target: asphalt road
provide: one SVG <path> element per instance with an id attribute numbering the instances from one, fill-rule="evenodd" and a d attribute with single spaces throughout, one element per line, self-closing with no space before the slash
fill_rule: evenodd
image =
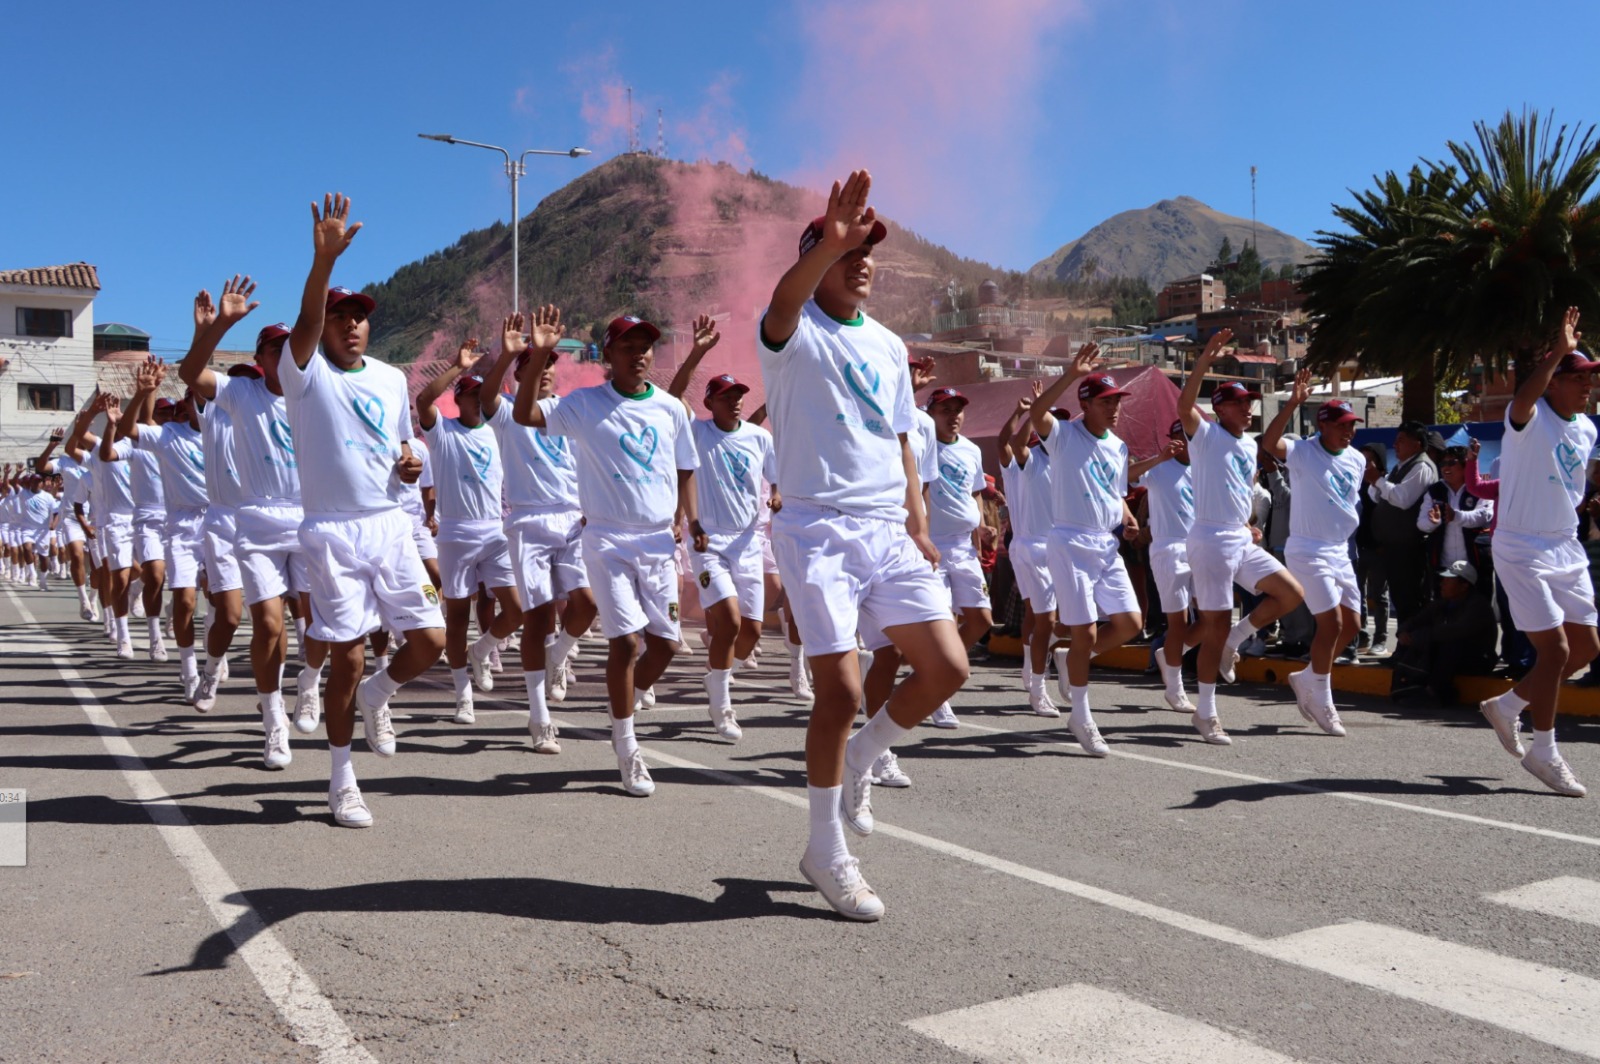
<path id="1" fill-rule="evenodd" d="M 442 667 L 395 700 L 399 756 L 383 761 L 357 746 L 356 767 L 377 825 L 366 832 L 334 828 L 327 810 L 324 740 L 295 734 L 290 768 L 267 772 L 242 649 L 216 711 L 204 717 L 178 702 L 177 663 L 117 662 L 96 626 L 78 620 L 70 593 L 0 590 L 0 789 L 27 789 L 27 866 L 0 868 L 0 1061 L 653 1061 L 1558 1062 L 1600 1058 L 1600 801 L 1549 795 L 1469 712 L 1397 713 L 1382 701 L 1340 698 L 1347 739 L 1312 731 L 1276 689 L 1232 687 L 1218 700 L 1235 746 L 1207 747 L 1143 680 L 1097 675 L 1091 694 L 1113 757 L 1082 755 L 1059 722 L 1028 715 L 1013 665 L 976 666 L 956 732 L 924 728 L 900 755 L 915 787 L 874 793 L 879 833 L 852 846 L 889 910 L 875 926 L 837 919 L 795 869 L 806 831 L 801 750 L 806 707 L 786 695 L 780 642 L 768 640 L 764 667 L 734 689 L 746 735 L 737 745 L 717 739 L 702 709 L 698 658 L 680 659 L 637 728 L 659 788 L 649 800 L 624 796 L 606 735 L 597 643 L 585 643 L 573 695 L 556 709 L 565 751 L 554 759 L 530 752 L 516 673 L 478 701 L 478 724 L 455 726 Z M 1558 734 L 1579 778 L 1600 786 L 1600 724 L 1573 719 Z"/>

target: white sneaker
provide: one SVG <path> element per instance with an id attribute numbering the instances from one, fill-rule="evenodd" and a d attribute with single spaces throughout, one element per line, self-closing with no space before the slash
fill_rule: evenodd
<path id="1" fill-rule="evenodd" d="M 393 728 L 391 713 L 386 700 L 376 703 L 372 702 L 372 676 L 358 683 L 355 698 L 356 707 L 362 718 L 364 736 L 370 750 L 381 757 L 393 757 L 396 751 L 396 740 Z"/>
<path id="2" fill-rule="evenodd" d="M 533 749 L 535 753 L 554 755 L 561 753 L 561 749 L 558 739 L 558 727 L 553 723 L 542 725 L 538 725 L 529 720 L 529 732 L 533 742 Z"/>
<path id="3" fill-rule="evenodd" d="M 495 674 L 503 673 L 504 669 L 499 645 L 497 644 L 491 650 L 488 658 L 490 671 Z"/>
<path id="4" fill-rule="evenodd" d="M 1074 721 L 1069 717 L 1068 728 L 1086 752 L 1096 757 L 1107 757 L 1110 751 L 1099 731 L 1096 723 L 1092 717 L 1080 724 Z"/>
<path id="5" fill-rule="evenodd" d="M 468 647 L 469 659 L 473 681 L 479 689 L 485 692 L 492 691 L 494 686 L 493 672 L 489 660 L 489 651 L 484 651 L 481 656 L 474 645 Z"/>
<path id="6" fill-rule="evenodd" d="M 1525 751 L 1519 735 L 1521 711 L 1508 715 L 1500 706 L 1499 697 L 1481 701 L 1479 707 L 1481 713 L 1493 727 L 1504 749 L 1514 757 L 1523 758 Z"/>
<path id="7" fill-rule="evenodd" d="M 871 834 L 875 827 L 871 806 L 871 791 L 873 778 L 871 772 L 856 774 L 846 762 L 844 769 L 844 777 L 841 795 L 841 814 L 845 824 L 852 832 L 863 837 Z"/>
<path id="8" fill-rule="evenodd" d="M 200 680 L 198 675 L 194 677 L 182 678 L 181 680 L 183 691 L 183 700 L 185 704 L 193 704 L 197 693 Z"/>
<path id="9" fill-rule="evenodd" d="M 134 656 L 132 642 L 127 640 L 123 640 L 118 642 L 116 654 L 117 658 L 124 660 L 132 660 Z"/>
<path id="10" fill-rule="evenodd" d="M 896 754 L 891 750 L 879 756 L 872 766 L 872 781 L 874 785 L 895 788 L 908 788 L 912 786 L 912 779 L 900 768 Z"/>
<path id="11" fill-rule="evenodd" d="M 147 615 L 142 603 L 142 598 L 135 597 L 130 604 L 130 615 L 135 618 L 144 619 Z"/>
<path id="12" fill-rule="evenodd" d="M 943 702 L 928 719 L 928 723 L 935 727 L 945 729 L 954 729 L 959 727 L 959 721 L 948 702 Z"/>
<path id="13" fill-rule="evenodd" d="M 80 605 L 80 619 L 91 622 L 99 619 L 97 612 L 92 606 L 84 605 Z"/>
<path id="14" fill-rule="evenodd" d="M 265 768 L 276 770 L 283 769 L 291 763 L 292 759 L 288 736 L 288 729 L 282 725 L 275 724 L 269 727 L 265 738 L 264 753 Z"/>
<path id="15" fill-rule="evenodd" d="M 219 684 L 227 681 L 230 675 L 230 671 L 227 658 L 223 657 L 219 662 L 218 675 Z"/>
<path id="16" fill-rule="evenodd" d="M 1309 667 L 1289 674 L 1288 683 L 1294 694 L 1298 711 L 1307 722 L 1318 723 L 1311 709 L 1311 702 L 1317 698 L 1315 692 L 1310 690 L 1307 681 L 1311 671 Z"/>
<path id="17" fill-rule="evenodd" d="M 168 660 L 169 656 L 163 639 L 159 637 L 150 645 L 148 653 L 149 659 L 154 662 L 164 662 Z"/>
<path id="18" fill-rule="evenodd" d="M 792 658 L 789 667 L 789 681 L 792 694 L 798 698 L 810 700 L 815 697 L 803 658 Z"/>
<path id="19" fill-rule="evenodd" d="M 547 671 L 546 680 L 547 701 L 551 704 L 563 704 L 567 695 L 567 679 L 565 663 L 559 667 Z"/>
<path id="20" fill-rule="evenodd" d="M 1059 718 L 1060 711 L 1051 698 L 1045 682 L 1041 679 L 1037 686 L 1030 694 L 1030 708 L 1035 715 L 1050 718 Z"/>
<path id="21" fill-rule="evenodd" d="M 875 892 L 859 873 L 859 860 L 850 856 L 832 867 L 825 869 L 813 864 L 808 857 L 802 857 L 799 866 L 800 872 L 818 891 L 835 911 L 849 919 L 866 922 L 876 921 L 883 915 L 884 905 Z"/>
<path id="22" fill-rule="evenodd" d="M 1193 714 L 1196 708 L 1184 690 L 1180 688 L 1175 696 L 1170 690 L 1164 690 L 1163 697 L 1169 708 L 1177 712 Z"/>
<path id="23" fill-rule="evenodd" d="M 48 582 L 48 574 L 42 571 L 38 574 L 37 583 L 37 588 L 42 592 L 47 592 L 50 590 Z"/>
<path id="24" fill-rule="evenodd" d="M 372 826 L 373 818 L 357 787 L 350 786 L 342 789 L 335 795 L 330 796 L 330 806 L 335 822 L 339 826 L 351 828 L 366 828 Z"/>
<path id="25" fill-rule="evenodd" d="M 319 687 L 314 678 L 315 674 L 310 669 L 302 669 L 297 684 L 297 695 L 293 721 L 293 725 L 296 731 L 302 734 L 311 734 L 316 730 L 320 722 L 322 711 Z"/>
<path id="26" fill-rule="evenodd" d="M 199 713 L 208 713 L 215 706 L 218 689 L 220 685 L 220 676 L 214 676 L 202 669 L 191 703 Z"/>
<path id="27" fill-rule="evenodd" d="M 618 763 L 624 788 L 630 795 L 643 797 L 652 795 L 656 788 L 641 751 L 635 751 L 630 757 L 618 756 Z"/>
<path id="28" fill-rule="evenodd" d="M 719 711 L 714 708 L 710 710 L 710 717 L 719 735 L 730 741 L 738 741 L 742 736 L 742 730 L 737 722 L 735 709 L 731 705 Z"/>
<path id="29" fill-rule="evenodd" d="M 475 708 L 472 694 L 470 690 L 465 694 L 457 699 L 455 713 L 453 719 L 456 724 L 475 724 Z"/>
<path id="30" fill-rule="evenodd" d="M 656 704 L 656 695 L 652 687 L 643 690 L 640 697 L 641 703 L 643 709 L 653 709 Z"/>
<path id="31" fill-rule="evenodd" d="M 1231 684 L 1236 682 L 1236 667 L 1240 657 L 1239 651 L 1235 648 L 1231 648 L 1225 645 L 1223 649 L 1218 669 L 1218 677 L 1223 682 Z"/>
<path id="32" fill-rule="evenodd" d="M 1338 737 L 1346 736 L 1346 732 L 1336 708 L 1331 699 L 1324 701 L 1319 698 L 1314 698 L 1307 706 L 1313 721 L 1327 734 Z"/>
<path id="33" fill-rule="evenodd" d="M 1209 744 L 1216 745 L 1231 745 L 1232 741 L 1220 723 L 1220 719 L 1216 717 L 1205 718 L 1195 712 L 1191 717 L 1191 722 L 1204 741 Z"/>
<path id="34" fill-rule="evenodd" d="M 1536 777 L 1553 791 L 1564 796 L 1583 797 L 1586 793 L 1586 789 L 1576 778 L 1563 758 L 1558 753 L 1553 760 L 1545 759 L 1530 751 L 1521 761 L 1524 768 Z"/>

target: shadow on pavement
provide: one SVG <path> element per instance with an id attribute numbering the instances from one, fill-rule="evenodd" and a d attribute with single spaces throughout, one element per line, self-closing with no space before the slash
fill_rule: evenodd
<path id="1" fill-rule="evenodd" d="M 1271 798 L 1304 795 L 1307 791 L 1390 796 L 1421 796 L 1452 797 L 1500 794 L 1528 794 L 1558 797 L 1550 792 L 1512 786 L 1485 787 L 1482 781 L 1500 782 L 1498 777 L 1430 776 L 1438 784 L 1414 783 L 1389 779 L 1310 779 L 1241 785 L 1199 790 L 1190 802 L 1172 809 L 1209 809 L 1231 802 L 1256 802 Z"/>

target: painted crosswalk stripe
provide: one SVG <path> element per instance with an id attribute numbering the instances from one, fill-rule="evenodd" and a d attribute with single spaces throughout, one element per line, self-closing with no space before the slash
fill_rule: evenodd
<path id="1" fill-rule="evenodd" d="M 1200 1021 L 1166 1012 L 1120 994 L 1082 983 L 1013 997 L 910 1021 L 907 1026 L 962 1053 L 986 1061 L 1009 1064 L 1195 1064 L 1294 1064 L 1291 1059 Z"/>
<path id="2" fill-rule="evenodd" d="M 1577 877 L 1559 877 L 1485 896 L 1489 901 L 1533 912 L 1600 927 L 1600 882 Z"/>

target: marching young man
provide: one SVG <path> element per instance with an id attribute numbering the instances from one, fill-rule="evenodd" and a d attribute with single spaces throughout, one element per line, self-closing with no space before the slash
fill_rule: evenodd
<path id="1" fill-rule="evenodd" d="M 1311 391 L 1310 371 L 1299 371 L 1291 394 L 1261 438 L 1261 450 L 1286 464 L 1295 492 L 1285 556 L 1290 573 L 1303 586 L 1306 605 L 1317 621 L 1308 668 L 1289 675 L 1300 713 L 1330 735 L 1342 736 L 1346 733 L 1333 702 L 1330 673 L 1335 658 L 1355 637 L 1359 625 L 1360 593 L 1349 551 L 1349 540 L 1359 524 L 1359 497 L 1366 468 L 1365 458 L 1351 447 L 1356 424 L 1363 422 L 1346 401 L 1335 399 L 1322 404 L 1316 415 L 1318 434 L 1315 439 L 1292 441 L 1281 438 L 1295 409 L 1305 402 Z"/>
<path id="2" fill-rule="evenodd" d="M 681 509 L 691 523 L 699 521 L 693 478 L 698 464 L 689 417 L 682 403 L 655 388 L 648 379 L 659 329 L 635 316 L 614 318 L 605 334 L 601 352 L 612 373 L 607 383 L 577 390 L 564 397 L 540 397 L 539 380 L 561 335 L 558 316 L 535 331 L 529 359 L 522 370 L 513 415 L 518 424 L 544 430 L 549 437 L 569 437 L 576 445 L 578 492 L 586 522 L 582 532 L 583 559 L 597 605 L 602 634 L 609 642 L 606 674 L 614 747 L 625 791 L 647 797 L 656 789 L 634 735 L 635 692 L 650 688 L 663 674 L 681 638 L 673 521 Z M 644 634 L 645 654 L 638 655 L 639 632 Z M 696 537 L 696 549 L 706 549 L 704 533 Z"/>
<path id="3" fill-rule="evenodd" d="M 109 393 L 101 393 L 97 398 L 98 413 L 106 414 L 107 426 L 95 449 L 91 466 L 98 524 L 104 536 L 103 546 L 109 603 L 114 615 L 113 636 L 119 659 L 131 660 L 133 653 L 128 627 L 129 593 L 134 563 L 134 519 L 135 505 L 127 456 L 133 451 L 130 443 L 115 440 L 115 423 L 121 413 L 120 401 Z"/>
<path id="4" fill-rule="evenodd" d="M 576 455 L 565 437 L 517 424 L 512 404 L 502 395 L 502 384 L 515 365 L 517 378 L 534 375 L 534 401 L 553 399 L 557 344 L 562 336 L 559 309 L 546 304 L 528 322 L 519 314 L 503 321 L 501 353 L 485 373 L 478 403 L 496 436 L 505 462 L 507 498 L 511 511 L 506 523 L 517 590 L 524 609 L 520 655 L 529 705 L 528 729 L 535 753 L 560 754 L 558 729 L 550 717 L 549 704 L 563 702 L 566 696 L 568 660 L 579 638 L 593 624 L 597 611 L 583 559 L 583 515 L 580 505 Z M 532 327 L 535 349 L 530 349 L 523 328 Z M 556 607 L 564 599 L 567 604 L 558 627 Z M 542 367 L 526 368 L 535 357 L 544 357 Z"/>
<path id="5" fill-rule="evenodd" d="M 1600 361 L 1589 360 L 1579 349 L 1578 309 L 1569 307 L 1553 348 L 1518 390 L 1506 412 L 1500 464 L 1500 495 L 1494 544 L 1495 573 L 1505 586 L 1514 621 L 1533 644 L 1536 657 L 1531 671 L 1508 692 L 1479 704 L 1507 751 L 1521 759 L 1522 766 L 1557 794 L 1580 797 L 1587 793 L 1558 750 L 1554 730 L 1561 680 L 1579 671 L 1600 653 L 1596 606 L 1585 551 L 1576 538 L 1577 507 L 1583 500 L 1587 459 L 1596 443 L 1596 430 L 1584 413 Z M 1527 709 L 1533 722 L 1533 743 L 1525 753 L 1519 735 L 1520 714 Z"/>
<path id="6" fill-rule="evenodd" d="M 1032 396 L 1022 398 L 1001 429 L 999 457 L 1005 486 L 1012 533 L 1009 555 L 1019 592 L 1024 602 L 1024 649 L 1023 678 L 1031 709 L 1039 716 L 1059 717 L 1060 713 L 1049 693 L 1047 681 L 1050 648 L 1054 635 L 1057 603 L 1047 561 L 1047 539 L 1052 524 L 1050 474 L 1050 457 L 1032 423 L 1030 412 L 1042 391 L 1042 382 L 1034 381 Z"/>
<path id="7" fill-rule="evenodd" d="M 1178 401 L 1178 414 L 1187 435 L 1194 482 L 1195 518 L 1186 544 L 1200 618 L 1201 640 L 1197 665 L 1198 704 L 1193 722 L 1205 741 L 1223 746 L 1231 741 L 1220 723 L 1215 702 L 1217 679 L 1234 682 L 1239 646 L 1260 628 L 1295 608 L 1304 597 L 1301 587 L 1279 562 L 1259 546 L 1260 531 L 1249 525 L 1257 465 L 1257 446 L 1244 435 L 1251 421 L 1251 407 L 1260 395 L 1233 381 L 1216 387 L 1210 400 L 1216 421 L 1206 421 L 1196 406 L 1205 375 L 1233 334 L 1225 328 L 1212 335 L 1196 361 Z M 1252 612 L 1230 627 L 1235 582 L 1247 591 L 1265 596 Z"/>
<path id="8" fill-rule="evenodd" d="M 474 723 L 475 713 L 471 686 L 474 678 L 485 692 L 494 688 L 489 663 L 490 651 L 516 631 L 523 619 L 501 512 L 503 469 L 496 435 L 486 423 L 480 401 L 484 378 L 469 372 L 477 360 L 477 339 L 460 345 L 455 363 L 430 381 L 417 396 L 418 418 L 434 469 L 439 533 L 437 539 L 445 605 L 446 654 L 454 685 L 457 723 Z M 496 597 L 501 609 L 469 648 L 466 634 L 480 583 Z M 435 403 L 452 385 L 459 414 L 456 419 L 441 418 Z"/>
<path id="9" fill-rule="evenodd" d="M 243 614 L 243 577 L 236 553 L 237 510 L 245 502 L 242 483 L 235 458 L 231 418 L 214 403 L 205 403 L 196 395 L 192 396 L 201 428 L 201 445 L 205 466 L 207 505 L 202 530 L 202 546 L 208 604 L 205 635 L 206 659 L 191 703 L 202 713 L 214 707 L 220 685 L 228 678 L 227 656 Z M 295 727 L 304 733 L 315 728 L 304 726 L 313 714 L 321 715 L 313 699 L 308 700 L 306 690 L 298 691 Z M 207 296 L 204 308 L 197 306 L 196 335 L 208 328 L 216 313 Z M 259 375 L 261 371 L 254 364 L 239 364 L 229 369 L 229 376 Z"/>
<path id="10" fill-rule="evenodd" d="M 87 402 L 76 418 L 71 433 L 61 427 L 52 431 L 49 443 L 36 464 L 39 473 L 55 473 L 62 479 L 62 518 L 57 525 L 71 578 L 78 598 L 81 618 L 86 621 L 95 621 L 97 611 L 91 599 L 86 551 L 86 537 L 82 524 L 73 516 L 72 505 L 87 495 L 83 486 L 90 473 L 83 463 L 81 453 L 66 446 L 69 434 L 76 441 L 94 412 Z M 62 452 L 59 458 L 51 459 L 51 454 L 59 445 Z"/>
<path id="11" fill-rule="evenodd" d="M 165 493 L 160 464 L 155 454 L 132 447 L 127 459 L 134 502 L 134 561 L 137 569 L 129 592 L 138 597 L 130 604 L 132 615 L 144 617 L 147 625 L 150 660 L 160 662 L 168 660 L 161 627 L 166 569 L 163 535 L 167 520 Z M 163 423 L 170 420 L 174 404 L 170 399 L 157 401 L 152 397 L 153 408 L 149 411 L 136 410 L 135 417 Z M 112 426 L 108 425 L 107 435 L 113 435 Z M 119 440 L 123 438 L 119 431 L 115 434 Z"/>
<path id="12" fill-rule="evenodd" d="M 1140 482 L 1147 488 L 1151 542 L 1149 548 L 1150 568 L 1157 590 L 1159 606 L 1166 618 L 1167 626 L 1162 648 L 1155 658 L 1163 680 L 1165 700 L 1174 711 L 1192 714 L 1196 712 L 1183 687 L 1182 665 L 1185 652 L 1198 642 L 1198 628 L 1189 625 L 1189 610 L 1193 600 L 1193 581 L 1188 561 L 1186 541 L 1194 521 L 1194 490 L 1187 443 L 1181 419 L 1169 426 L 1168 439 L 1155 464 L 1145 472 Z M 1219 741 L 1227 736 L 1218 730 L 1207 741 Z"/>
<path id="13" fill-rule="evenodd" d="M 863 836 L 872 832 L 871 772 L 874 761 L 959 689 L 969 674 L 965 649 L 934 566 L 939 554 L 929 537 L 921 487 L 905 434 L 912 430 L 914 403 L 905 347 L 897 337 L 861 312 L 873 286 L 873 249 L 888 232 L 868 203 L 872 178 L 860 170 L 832 187 L 826 212 L 802 232 L 799 259 L 779 281 L 758 329 L 762 367 L 777 437 L 778 479 L 786 504 L 773 518 L 774 553 L 812 665 L 815 700 L 807 733 L 806 758 L 811 829 L 800 871 L 844 917 L 876 921 L 884 907 L 845 845 L 844 824 Z M 886 707 L 853 736 L 849 733 L 862 699 L 855 631 L 864 620 L 884 632 L 913 670 L 895 689 Z"/>

